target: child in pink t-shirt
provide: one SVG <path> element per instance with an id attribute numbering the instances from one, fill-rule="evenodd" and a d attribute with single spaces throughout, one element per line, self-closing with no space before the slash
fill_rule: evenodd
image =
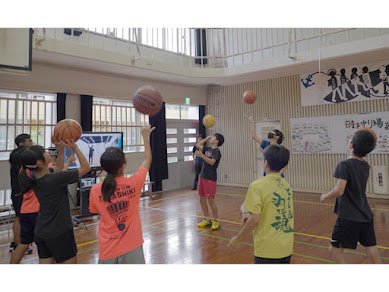
<path id="1" fill-rule="evenodd" d="M 126 161 L 124 153 L 120 148 L 114 147 L 109 147 L 103 154 L 100 160 L 102 168 L 108 173 L 103 182 L 93 186 L 90 192 L 90 212 L 100 214 L 100 219 L 98 235 L 99 243 L 99 264 L 144 264 L 143 241 L 141 224 L 139 212 L 139 203 L 142 189 L 152 162 L 152 157 L 149 139 L 150 134 L 155 128 L 150 126 L 141 129 L 145 145 L 145 158 L 140 167 L 134 175 L 128 178 L 124 177 L 124 170 L 126 166 Z"/>

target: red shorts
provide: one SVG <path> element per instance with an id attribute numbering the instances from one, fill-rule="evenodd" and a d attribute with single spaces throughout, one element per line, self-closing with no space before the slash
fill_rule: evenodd
<path id="1" fill-rule="evenodd" d="M 202 197 L 215 198 L 216 188 L 216 181 L 213 181 L 205 179 L 200 177 L 199 179 L 198 188 L 198 195 Z"/>

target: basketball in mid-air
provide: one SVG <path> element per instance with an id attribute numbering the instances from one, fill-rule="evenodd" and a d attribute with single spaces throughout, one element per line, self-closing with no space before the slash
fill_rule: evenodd
<path id="1" fill-rule="evenodd" d="M 250 104 L 254 103 L 257 97 L 255 93 L 252 91 L 246 91 L 245 93 L 244 91 L 243 98 L 245 103 Z"/>
<path id="2" fill-rule="evenodd" d="M 376 144 L 377 142 L 377 136 L 375 132 L 375 131 L 368 127 L 361 127 L 356 130 L 360 131 L 358 130 L 364 130 L 370 132 L 373 136 Z"/>
<path id="3" fill-rule="evenodd" d="M 210 115 L 206 115 L 204 116 L 202 121 L 205 127 L 209 128 L 213 127 L 215 123 L 215 119 L 214 116 Z"/>
<path id="4" fill-rule="evenodd" d="M 161 110 L 162 104 L 162 98 L 159 92 L 152 87 L 150 86 L 143 86 L 139 88 L 138 88 L 134 94 L 133 97 L 133 103 L 136 110 L 141 113 L 144 114 L 151 116 L 151 117 L 156 115 Z"/>
<path id="5" fill-rule="evenodd" d="M 75 142 L 80 138 L 82 133 L 82 129 L 80 125 L 77 121 L 70 119 L 64 119 L 60 121 L 59 121 L 54 128 L 52 139 L 52 142 L 58 142 L 63 141 L 61 142 L 67 143 L 67 140 L 71 141 L 73 139 L 74 143 Z"/>

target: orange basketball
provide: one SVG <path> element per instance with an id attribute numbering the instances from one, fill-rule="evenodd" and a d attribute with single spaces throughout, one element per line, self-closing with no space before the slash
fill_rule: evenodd
<path id="1" fill-rule="evenodd" d="M 252 91 L 247 91 L 245 92 L 244 93 L 243 98 L 245 103 L 250 104 L 254 103 L 257 97 L 255 93 Z"/>
<path id="2" fill-rule="evenodd" d="M 59 121 L 56 125 L 54 129 L 52 140 L 52 142 L 58 142 L 62 141 L 66 143 L 67 143 L 67 138 L 70 142 L 72 138 L 73 139 L 75 143 L 81 137 L 82 131 L 80 124 L 76 121 L 71 119 L 66 119 Z"/>
<path id="3" fill-rule="evenodd" d="M 137 89 L 133 97 L 133 103 L 136 110 L 141 113 L 144 114 L 151 116 L 155 116 L 160 110 L 162 106 L 162 98 L 159 92 L 152 87 L 150 86 L 144 86 Z"/>
<path id="4" fill-rule="evenodd" d="M 361 127 L 356 130 L 363 130 L 368 131 L 374 136 L 375 142 L 376 144 L 377 142 L 377 136 L 375 132 L 375 131 L 370 128 L 366 127 Z"/>

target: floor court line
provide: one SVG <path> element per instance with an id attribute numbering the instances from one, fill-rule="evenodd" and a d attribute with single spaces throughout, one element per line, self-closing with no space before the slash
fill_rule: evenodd
<path id="1" fill-rule="evenodd" d="M 297 200 L 295 200 L 293 201 L 299 203 L 314 204 L 321 205 L 334 206 L 335 204 L 324 203 L 316 202 L 309 202 Z M 246 195 L 231 194 L 223 193 L 215 193 L 218 194 L 222 195 L 235 196 L 246 197 Z M 381 211 L 389 211 L 389 209 L 372 208 L 371 208 L 372 210 Z"/>
<path id="2" fill-rule="evenodd" d="M 187 193 L 175 196 L 164 198 L 155 200 L 151 199 L 150 198 L 150 203 L 154 203 L 160 201 L 171 199 L 179 197 L 186 196 L 191 194 L 195 194 L 198 192 L 191 192 Z"/>

